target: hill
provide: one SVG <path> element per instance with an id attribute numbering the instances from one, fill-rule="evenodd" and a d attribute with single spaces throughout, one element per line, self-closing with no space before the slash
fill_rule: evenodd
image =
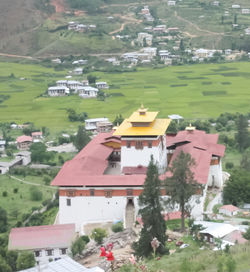
<path id="1" fill-rule="evenodd" d="M 226 49 L 231 48 L 250 50 L 249 36 L 245 35 L 245 31 L 250 25 L 250 13 L 243 13 L 242 9 L 249 9 L 248 0 L 237 0 L 238 8 L 231 8 L 235 1 L 220 0 L 218 6 L 213 3 L 217 1 L 192 0 L 176 1 L 175 6 L 170 6 L 167 1 L 140 1 L 136 2 L 127 0 L 95 0 L 91 1 L 81 0 L 11 0 L 0 2 L 0 32 L 1 36 L 0 53 L 4 53 L 45 57 L 50 57 L 63 55 L 96 54 L 118 54 L 130 50 L 136 50 L 137 46 L 134 42 L 138 32 L 143 32 L 145 27 L 163 24 L 168 28 L 177 27 L 180 31 L 179 38 L 183 40 L 186 47 Z M 68 24 L 71 20 L 86 26 L 93 25 L 97 27 L 93 30 L 72 31 L 68 29 Z M 140 10 L 144 5 L 148 5 L 154 21 L 148 21 L 141 15 Z M 161 42 L 158 38 L 153 41 L 153 45 L 157 46 L 160 42 L 168 44 L 167 38 Z M 126 39 L 117 38 L 116 34 L 130 36 Z"/>

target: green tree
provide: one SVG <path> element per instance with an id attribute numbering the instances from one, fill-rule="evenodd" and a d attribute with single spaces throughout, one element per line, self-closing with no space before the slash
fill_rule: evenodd
<path id="1" fill-rule="evenodd" d="M 117 115 L 116 116 L 116 117 L 114 121 L 113 122 L 114 126 L 119 125 L 124 121 L 124 119 L 121 114 Z"/>
<path id="2" fill-rule="evenodd" d="M 23 270 L 28 268 L 36 266 L 35 265 L 35 261 L 34 254 L 32 252 L 26 251 L 27 252 L 23 252 L 18 255 L 16 267 L 17 267 L 17 270 Z"/>
<path id="3" fill-rule="evenodd" d="M 11 267 L 7 264 L 6 260 L 0 255 L 0 272 L 12 272 L 12 271 Z M 13 271 L 15 271 L 14 269 Z"/>
<path id="4" fill-rule="evenodd" d="M 247 149 L 243 152 L 240 166 L 244 169 L 248 171 L 250 171 L 250 148 Z"/>
<path id="5" fill-rule="evenodd" d="M 97 77 L 90 74 L 90 75 L 87 76 L 88 82 L 89 80 L 89 84 L 95 84 L 96 82 Z"/>
<path id="6" fill-rule="evenodd" d="M 180 46 L 179 46 L 181 51 L 184 52 L 185 48 L 184 43 L 182 38 L 180 41 Z"/>
<path id="7" fill-rule="evenodd" d="M 78 130 L 74 143 L 75 146 L 78 150 L 79 152 L 90 140 L 90 138 L 85 129 L 83 126 L 79 126 L 78 129 Z"/>
<path id="8" fill-rule="evenodd" d="M 139 241 L 133 244 L 135 251 L 136 255 L 148 257 L 153 251 L 151 244 L 151 242 L 155 237 L 160 242 L 160 246 L 157 248 L 157 252 L 162 253 L 166 252 L 165 243 L 167 238 L 165 233 L 166 231 L 166 226 L 165 221 L 162 214 L 163 208 L 161 202 L 161 185 L 158 174 L 158 168 L 154 163 L 152 156 L 147 170 L 147 175 L 144 184 L 143 191 L 139 197 L 139 204 L 140 208 L 139 213 L 141 215 L 143 223 L 143 227 L 141 231 Z"/>
<path id="9" fill-rule="evenodd" d="M 200 186 L 194 178 L 194 174 L 190 169 L 195 166 L 195 162 L 193 158 L 191 158 L 190 154 L 181 151 L 173 162 L 169 169 L 172 176 L 166 179 L 166 191 L 170 196 L 169 203 L 174 205 L 179 203 L 181 214 L 181 230 L 184 231 L 185 229 L 185 214 L 187 211 L 188 203 L 191 198 L 198 190 Z"/>
<path id="10" fill-rule="evenodd" d="M 12 271 L 16 271 L 16 264 L 18 256 L 18 252 L 16 251 L 14 251 L 10 250 L 12 251 L 7 251 L 6 256 L 6 261 L 10 267 L 11 267 Z"/>
<path id="11" fill-rule="evenodd" d="M 248 240 L 250 240 L 250 226 L 244 234 L 243 232 L 243 237 Z"/>
<path id="12" fill-rule="evenodd" d="M 107 235 L 107 233 L 105 229 L 100 228 L 96 228 L 92 231 L 91 236 L 91 238 L 95 240 L 98 244 L 100 244 L 104 241 L 103 240 Z"/>
<path id="13" fill-rule="evenodd" d="M 31 154 L 31 158 L 32 162 L 38 162 L 40 163 L 47 162 L 53 159 L 54 157 L 54 153 L 52 152 L 48 152 L 47 153 L 45 144 L 44 144 L 40 142 L 36 143 L 33 143 L 30 148 Z"/>
<path id="14" fill-rule="evenodd" d="M 243 169 L 234 169 L 232 173 L 223 190 L 223 202 L 226 204 L 240 205 L 243 202 L 248 202 L 250 198 L 250 182 L 249 184 L 250 176 L 250 172 Z"/>
<path id="15" fill-rule="evenodd" d="M 242 151 L 245 149 L 250 145 L 249 140 L 250 140 L 249 136 L 248 127 L 248 123 L 247 119 L 244 115 L 240 115 L 236 123 L 237 128 L 237 132 L 235 136 L 235 139 L 238 145 L 239 150 Z"/>
<path id="16" fill-rule="evenodd" d="M 84 240 L 83 240 L 80 236 L 77 240 L 72 243 L 71 250 L 73 256 L 75 256 L 77 254 L 81 254 L 84 249 L 86 244 Z"/>
<path id="17" fill-rule="evenodd" d="M 0 207 L 0 233 L 3 233 L 7 231 L 8 223 L 7 217 L 7 213 L 6 210 Z"/>

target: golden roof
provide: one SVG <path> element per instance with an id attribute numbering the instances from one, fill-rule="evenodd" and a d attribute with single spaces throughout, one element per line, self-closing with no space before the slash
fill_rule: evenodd
<path id="1" fill-rule="evenodd" d="M 123 122 L 117 129 L 113 134 L 113 135 L 122 136 L 151 136 L 164 135 L 171 121 L 170 119 L 155 119 L 149 126 L 141 127 L 136 127 L 132 126 L 131 121 L 131 116 L 129 119 L 125 119 Z M 140 122 L 142 121 L 137 121 Z"/>

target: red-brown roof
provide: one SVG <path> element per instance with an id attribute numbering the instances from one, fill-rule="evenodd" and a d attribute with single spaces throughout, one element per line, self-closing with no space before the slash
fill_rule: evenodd
<path id="1" fill-rule="evenodd" d="M 128 175 L 137 175 L 142 174 L 140 175 L 145 175 L 147 171 L 147 167 L 142 166 L 139 166 L 135 167 L 123 167 L 122 172 L 123 174 Z"/>
<path id="2" fill-rule="evenodd" d="M 233 205 L 225 205 L 221 207 L 220 206 L 219 210 L 222 209 L 232 212 L 234 211 L 238 211 L 239 209 L 239 208 Z"/>
<path id="3" fill-rule="evenodd" d="M 32 132 L 31 135 L 34 136 L 42 136 L 44 134 L 40 131 L 36 132 Z"/>
<path id="4" fill-rule="evenodd" d="M 223 236 L 223 240 L 233 243 L 243 244 L 248 242 L 248 240 L 247 240 L 242 236 L 242 232 L 238 230 L 236 230 L 228 234 L 224 237 Z"/>
<path id="5" fill-rule="evenodd" d="M 28 142 L 32 142 L 32 137 L 30 136 L 23 135 L 18 137 L 17 136 L 17 140 L 16 138 L 17 143 Z"/>
<path id="6" fill-rule="evenodd" d="M 71 244 L 75 237 L 75 224 L 62 224 L 58 225 L 34 226 L 30 227 L 14 228 L 10 231 L 8 249 L 11 250 L 27 250 L 49 248 L 66 248 L 71 246 Z"/>

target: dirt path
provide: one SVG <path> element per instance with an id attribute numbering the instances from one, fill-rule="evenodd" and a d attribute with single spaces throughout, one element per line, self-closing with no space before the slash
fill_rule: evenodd
<path id="1" fill-rule="evenodd" d="M 34 58 L 30 56 L 25 56 L 10 54 L 4 53 L 0 53 L 0 56 L 11 57 L 20 58 L 34 60 Z"/>
<path id="2" fill-rule="evenodd" d="M 19 181 L 25 184 L 37 186 L 41 187 L 40 186 L 52 189 L 58 189 L 55 187 L 56 188 L 47 185 L 39 184 L 27 181 L 26 181 L 23 179 L 18 178 L 14 176 L 9 175 L 11 176 L 9 177 L 15 180 Z"/>
<path id="3" fill-rule="evenodd" d="M 181 17 L 177 14 L 177 11 L 174 12 L 175 17 L 179 19 L 179 20 L 189 24 L 198 31 L 201 32 L 205 34 L 214 35 L 220 35 L 218 36 L 224 35 L 224 33 L 214 32 L 207 30 L 202 29 L 197 25 L 190 21 Z M 193 35 L 191 34 L 189 33 L 189 35 Z"/>

